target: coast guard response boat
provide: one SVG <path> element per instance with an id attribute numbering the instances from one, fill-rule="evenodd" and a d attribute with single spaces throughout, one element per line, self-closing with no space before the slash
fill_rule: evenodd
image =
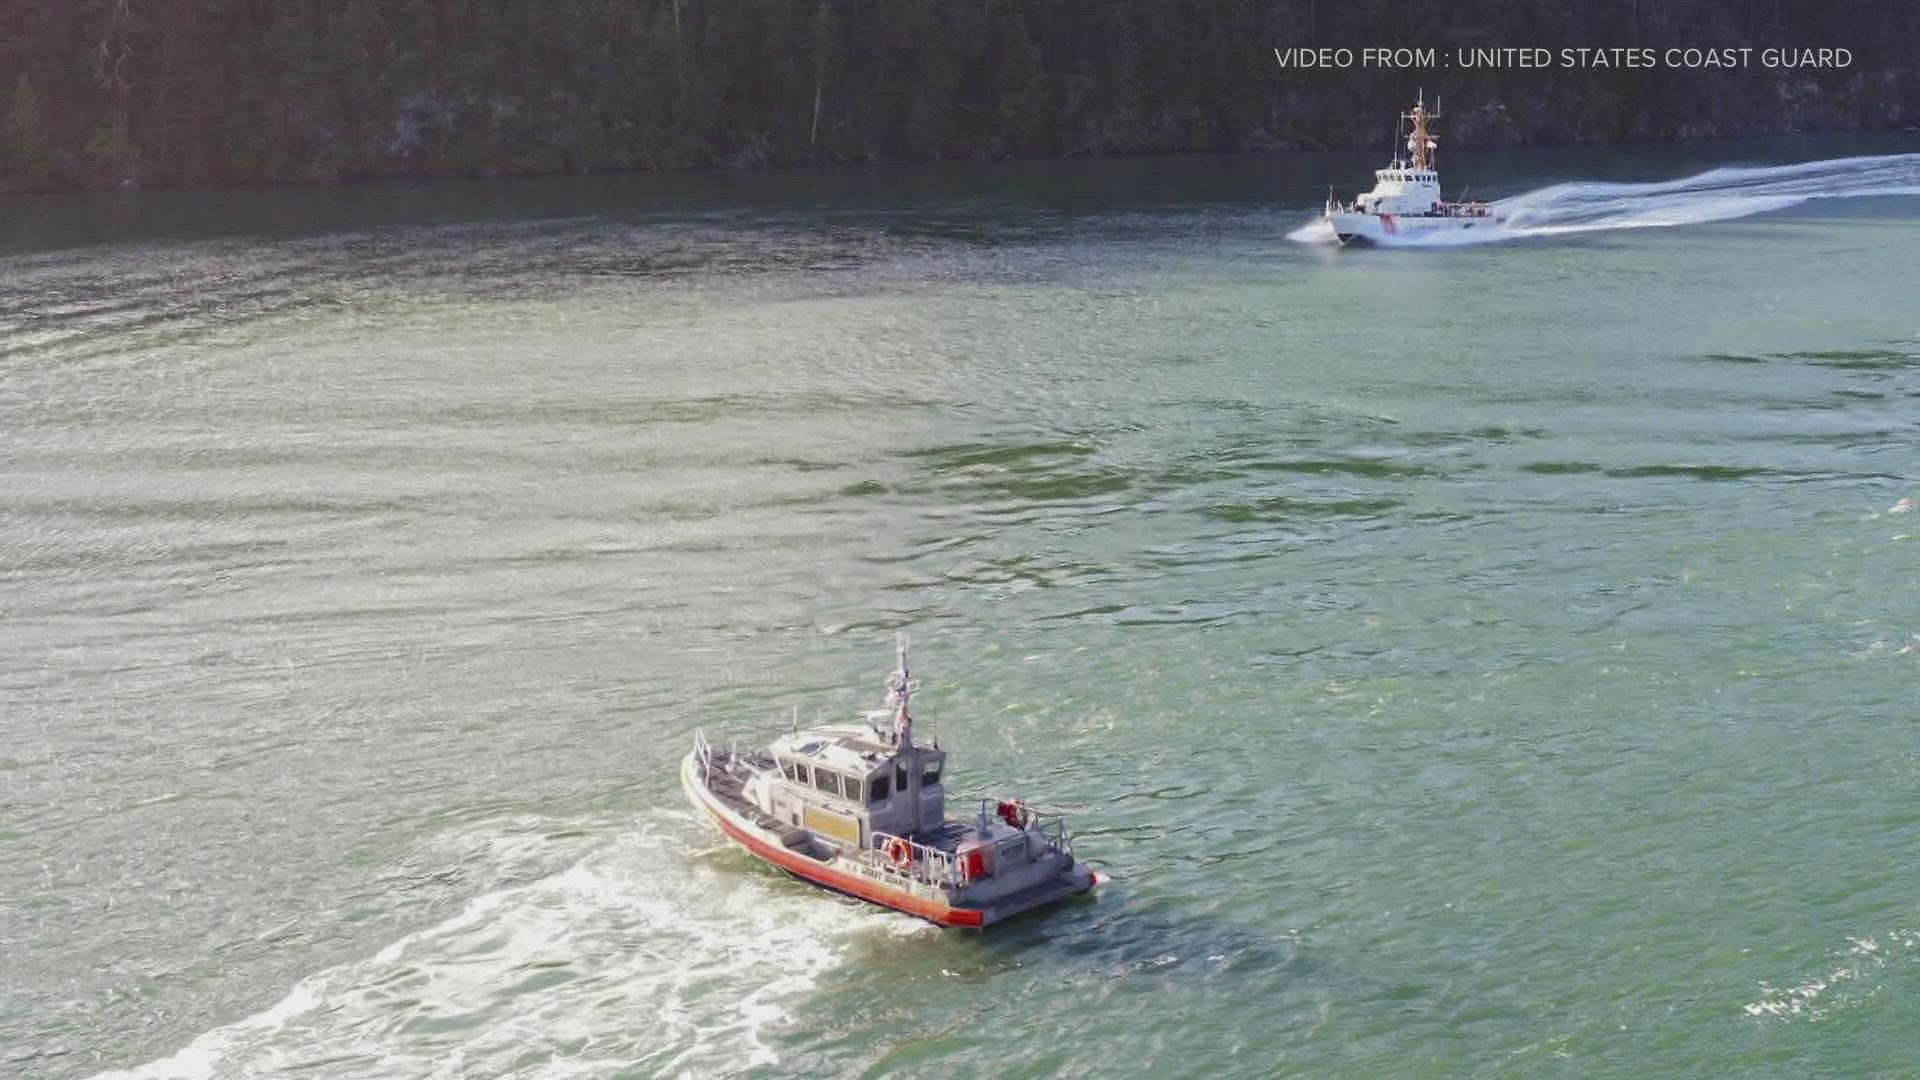
<path id="1" fill-rule="evenodd" d="M 946 926 L 982 927 L 1095 886 L 1100 876 L 1075 857 L 1062 817 L 1041 815 L 1018 800 L 982 798 L 972 818 L 948 819 L 945 805 L 946 751 L 913 741 L 909 699 L 918 686 L 909 677 L 905 639 L 897 647 L 898 667 L 886 681 L 885 707 L 865 713 L 864 722 L 796 728 L 759 748 L 715 747 L 700 729 L 681 769 L 682 783 L 694 806 L 748 852 L 804 880 Z"/>
<path id="2" fill-rule="evenodd" d="M 1500 221 L 1484 202 L 1450 202 L 1443 200 L 1433 159 L 1438 141 L 1430 132 L 1428 124 L 1440 117 L 1438 100 L 1434 111 L 1425 110 L 1423 91 L 1410 111 L 1401 114 L 1401 120 L 1409 127 L 1405 142 L 1408 157 L 1397 156 L 1385 167 L 1375 171 L 1376 187 L 1343 206 L 1330 194 L 1322 217 L 1341 245 L 1391 242 L 1395 239 L 1413 240 L 1445 233 L 1494 228 Z"/>

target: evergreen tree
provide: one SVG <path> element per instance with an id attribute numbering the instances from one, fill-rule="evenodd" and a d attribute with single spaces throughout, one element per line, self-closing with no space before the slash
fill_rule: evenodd
<path id="1" fill-rule="evenodd" d="M 51 173 L 50 143 L 38 96 L 28 75 L 23 70 L 15 83 L 7 112 L 5 130 L 6 161 L 10 172 L 33 186 L 42 186 L 49 180 Z"/>
<path id="2" fill-rule="evenodd" d="M 998 68 L 995 81 L 999 89 L 998 112 L 1006 150 L 1016 153 L 1032 153 L 1038 150 L 1048 122 L 1048 88 L 1041 54 L 1029 32 L 1022 4 L 1016 3 L 1003 10 L 1005 24 L 997 52 Z"/>
<path id="3" fill-rule="evenodd" d="M 109 109 L 94 131 L 87 144 L 87 157 L 96 176 L 109 183 L 121 185 L 130 185 L 137 181 L 136 166 L 138 155 L 130 135 L 125 114 L 117 109 Z"/>
<path id="4" fill-rule="evenodd" d="M 819 160 L 819 144 L 827 84 L 835 78 L 842 59 L 838 22 L 830 0 L 820 0 L 810 28 L 809 49 L 812 55 L 813 87 L 813 99 L 807 144 L 809 161 Z"/>
<path id="5" fill-rule="evenodd" d="M 1867 127 L 1900 129 L 1920 122 L 1920 5 L 1882 2 L 1834 7 L 1823 0 L 1595 0 L 1463 9 L 1429 0 L 1047 0 L 271 0 L 0 0 L 0 176 L 13 186 L 347 179 L 368 176 L 934 158 L 1381 144 L 1387 122 L 1419 85 L 1455 109 L 1450 143 L 1670 138 Z M 1665 47 L 1709 42 L 1721 46 L 1846 45 L 1856 56 L 1848 70 L 1646 70 L 1281 70 L 1272 61 L 1273 46 L 1411 45 L 1440 50 L 1501 44 Z"/>

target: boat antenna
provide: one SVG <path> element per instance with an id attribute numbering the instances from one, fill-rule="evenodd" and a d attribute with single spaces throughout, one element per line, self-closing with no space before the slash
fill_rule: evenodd
<path id="1" fill-rule="evenodd" d="M 897 670 L 887 678 L 886 705 L 894 709 L 895 737 L 898 746 L 911 747 L 909 702 L 913 688 L 908 659 L 908 635 L 903 631 L 896 636 Z"/>

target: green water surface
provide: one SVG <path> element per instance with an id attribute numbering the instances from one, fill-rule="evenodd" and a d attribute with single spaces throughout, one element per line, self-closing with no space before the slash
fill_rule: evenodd
<path id="1" fill-rule="evenodd" d="M 0 998 L 0 1072 L 17 1077 L 539 1077 L 679 1075 L 1509 1077 L 1887 1077 L 1920 1075 L 1920 872 L 1915 869 L 1920 538 L 1920 462 L 1920 199 L 1841 199 L 1733 221 L 1431 251 L 1324 252 L 1282 241 L 1333 184 L 1353 188 L 1372 159 L 1333 155 L 394 185 L 326 191 L 152 193 L 0 202 Z M 675 770 L 694 729 L 873 707 L 900 629 L 913 632 L 919 725 L 951 751 L 957 791 L 1017 793 L 1066 811 L 1079 854 L 1113 878 L 1098 895 L 984 934 L 945 932 L 793 883 L 725 846 L 685 808 Z M 1778 143 L 1507 154 L 1461 170 L 1489 198 L 1564 178 L 1665 179 L 1709 165 L 1890 149 Z"/>

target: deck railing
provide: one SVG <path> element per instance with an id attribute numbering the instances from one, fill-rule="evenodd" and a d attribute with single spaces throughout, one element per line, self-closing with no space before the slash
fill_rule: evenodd
<path id="1" fill-rule="evenodd" d="M 1011 804 L 1018 809 L 1017 822 L 1008 822 L 1021 829 L 1037 828 L 1048 846 L 1067 855 L 1072 856 L 1072 842 L 1062 814 L 1045 814 L 1023 803 L 988 796 L 980 798 L 980 816 L 1005 821 L 999 808 Z"/>
<path id="2" fill-rule="evenodd" d="M 694 746 L 695 758 L 701 768 L 701 777 L 703 781 L 710 780 L 712 763 L 712 748 L 705 733 L 704 728 L 696 728 L 694 735 Z"/>
<path id="3" fill-rule="evenodd" d="M 957 888 L 962 884 L 959 861 L 955 855 L 914 841 L 907 837 L 902 837 L 876 830 L 869 835 L 870 856 L 878 866 L 888 873 L 932 886 Z M 895 864 L 886 852 L 887 845 L 896 840 L 904 841 L 908 846 L 910 857 L 905 867 Z"/>
<path id="4" fill-rule="evenodd" d="M 762 751 L 751 741 L 751 735 L 745 743 L 741 734 L 723 729 L 719 735 L 724 741 L 723 753 L 730 768 L 737 766 L 755 774 L 779 774 L 778 765 L 763 766 L 754 762 L 754 755 Z M 703 780 L 710 780 L 716 751 L 712 741 L 703 727 L 696 729 L 694 735 L 694 747 L 697 762 L 701 765 Z M 748 746 L 756 747 L 749 752 Z"/>

